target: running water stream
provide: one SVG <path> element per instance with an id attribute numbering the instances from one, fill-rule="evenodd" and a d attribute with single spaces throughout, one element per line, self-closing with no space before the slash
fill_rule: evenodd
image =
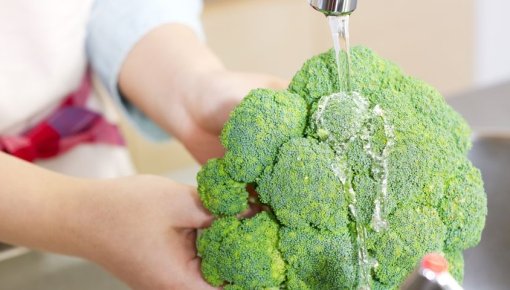
<path id="1" fill-rule="evenodd" d="M 337 68 L 339 80 L 339 84 L 341 84 L 341 87 L 345 88 L 348 93 L 352 92 L 351 77 L 351 63 L 350 50 L 349 27 L 349 15 L 343 15 L 339 16 L 327 16 L 332 36 L 335 53 Z M 341 64 L 341 55 L 342 49 L 346 54 L 345 62 Z"/>
<path id="2" fill-rule="evenodd" d="M 373 173 L 381 181 L 381 190 L 374 201 L 374 207 L 371 228 L 377 232 L 387 229 L 389 225 L 386 219 L 385 204 L 388 198 L 388 157 L 394 142 L 394 134 L 393 129 L 380 105 L 376 105 L 373 109 L 369 110 L 369 100 L 353 90 L 351 76 L 351 60 L 349 34 L 349 14 L 339 16 L 327 16 L 332 35 L 340 87 L 346 90 L 329 96 L 323 97 L 319 103 L 314 119 L 319 130 L 323 125 L 323 116 L 325 109 L 333 98 L 352 98 L 357 102 L 359 110 L 359 118 L 367 120 L 370 128 L 363 128 L 359 137 L 365 144 L 364 149 L 374 162 Z M 352 136 L 350 140 L 338 143 L 331 134 L 326 141 L 333 147 L 337 155 L 336 161 L 332 166 L 332 170 L 342 183 L 344 187 L 341 193 L 345 195 L 349 205 L 349 210 L 355 224 L 356 234 L 356 241 L 358 252 L 358 289 L 370 289 L 371 281 L 371 270 L 378 265 L 377 261 L 369 255 L 367 247 L 367 226 L 361 220 L 357 200 L 357 194 L 352 185 L 352 175 L 346 165 L 346 161 L 341 158 L 348 143 L 354 140 L 357 136 Z M 376 118 L 382 118 L 384 126 L 384 133 L 386 137 L 386 143 L 380 154 L 376 153 L 370 140 L 376 128 L 371 128 Z M 345 58 L 340 57 L 343 49 Z"/>

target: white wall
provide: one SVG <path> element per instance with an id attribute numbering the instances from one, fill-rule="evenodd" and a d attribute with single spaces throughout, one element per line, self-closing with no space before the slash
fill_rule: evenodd
<path id="1" fill-rule="evenodd" d="M 484 86 L 510 79 L 510 1 L 506 0 L 477 0 L 475 12 L 477 25 L 476 29 L 475 58 L 475 63 L 474 76 L 476 85 Z"/>
<path id="2" fill-rule="evenodd" d="M 360 0 L 357 11 L 351 16 L 351 44 L 362 44 L 371 48 L 380 55 L 393 61 L 403 68 L 405 72 L 431 84 L 445 95 L 454 94 L 472 87 L 474 82 L 474 20 L 475 0 L 429 0 L 425 1 L 391 0 L 380 1 Z M 204 24 L 209 44 L 213 49 L 230 68 L 241 70 L 269 72 L 289 79 L 306 59 L 331 47 L 332 41 L 324 16 L 310 8 L 306 0 L 210 0 L 205 2 Z"/>

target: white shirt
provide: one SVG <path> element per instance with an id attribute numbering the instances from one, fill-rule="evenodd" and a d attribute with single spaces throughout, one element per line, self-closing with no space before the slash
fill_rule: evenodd
<path id="1" fill-rule="evenodd" d="M 0 132 L 16 133 L 24 127 L 27 121 L 53 106 L 62 98 L 78 86 L 86 66 L 85 45 L 86 27 L 92 0 L 18 0 L 14 1 L 6 0 L 0 0 L 0 37 L 2 45 L 0 52 Z"/>
<path id="2" fill-rule="evenodd" d="M 116 87 L 119 70 L 127 54 L 139 39 L 151 30 L 162 24 L 173 22 L 188 24 L 201 34 L 198 16 L 201 10 L 201 0 L 96 0 L 44 0 L 0 0 L 0 134 L 17 134 L 38 121 L 59 103 L 61 99 L 78 86 L 87 65 L 86 47 L 94 69 L 99 74 L 110 94 L 121 105 L 120 98 Z M 52 160 L 38 161 L 40 165 L 69 174 L 90 177 L 109 177 L 130 174 L 133 170 L 125 149 L 104 145 L 81 145 L 71 151 Z"/>

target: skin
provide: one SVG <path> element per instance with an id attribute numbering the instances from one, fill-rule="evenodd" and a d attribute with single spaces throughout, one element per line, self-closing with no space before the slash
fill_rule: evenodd
<path id="1" fill-rule="evenodd" d="M 213 289 L 201 277 L 195 246 L 196 230 L 208 226 L 213 218 L 202 206 L 195 188 L 160 177 L 143 175 L 107 180 L 94 180 L 80 179 L 54 173 L 1 153 L 0 154 L 0 241 L 47 251 L 82 257 L 100 265 L 125 282 L 133 289 Z M 142 39 L 129 54 L 120 72 L 119 87 L 125 97 L 137 106 L 170 134 L 182 142 L 200 163 L 223 154 L 218 137 L 231 109 L 253 88 L 260 87 L 280 88 L 286 86 L 285 82 L 271 76 L 230 71 L 189 28 L 175 23 L 157 28 Z"/>
<path id="2" fill-rule="evenodd" d="M 201 164 L 213 157 L 222 157 L 224 150 L 219 143 L 219 134 L 230 112 L 251 89 L 264 87 L 271 88 L 285 88 L 289 83 L 269 75 L 238 72 L 228 70 L 207 46 L 197 38 L 193 31 L 182 25 L 171 24 L 156 29 L 147 35 L 132 50 L 120 73 L 119 85 L 123 95 L 172 135 L 179 139 Z"/>

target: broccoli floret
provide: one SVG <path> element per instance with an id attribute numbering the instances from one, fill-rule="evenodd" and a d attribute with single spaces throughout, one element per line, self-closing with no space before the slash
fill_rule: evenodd
<path id="1" fill-rule="evenodd" d="M 463 281 L 464 275 L 464 260 L 462 251 L 457 251 L 455 252 L 447 252 L 446 251 L 445 256 L 448 262 L 448 269 L 451 275 L 458 281 Z"/>
<path id="2" fill-rule="evenodd" d="M 451 172 L 451 176 L 446 182 L 446 188 L 445 195 L 440 204 L 439 210 L 442 220 L 449 225 L 445 242 L 445 248 L 448 250 L 453 250 L 457 251 L 472 247 L 478 244 L 481 238 L 480 233 L 485 223 L 485 217 L 487 213 L 486 202 L 486 197 L 484 191 L 480 172 L 467 160 Z"/>
<path id="3" fill-rule="evenodd" d="M 197 175 L 198 187 L 198 192 L 202 202 L 207 209 L 216 216 L 231 215 L 235 215 L 247 209 L 248 207 L 248 193 L 246 190 L 246 184 L 232 180 L 225 170 L 225 165 L 223 159 L 210 159 L 204 166 Z"/>
<path id="4" fill-rule="evenodd" d="M 227 150 L 225 155 L 226 169 L 233 179 L 244 182 L 253 182 L 261 174 L 265 167 L 272 164 L 277 151 L 281 145 L 292 137 L 302 136 L 305 126 L 307 113 L 306 104 L 301 96 L 285 91 L 274 91 L 267 89 L 257 89 L 250 92 L 240 104 L 233 111 L 223 130 L 221 137 L 222 143 Z"/>
<path id="5" fill-rule="evenodd" d="M 240 221 L 233 217 L 222 218 L 214 222 L 211 227 L 205 230 L 199 238 L 197 247 L 202 259 L 202 272 L 206 280 L 214 286 L 220 286 L 226 283 L 245 289 L 256 289 L 278 287 L 285 280 L 285 263 L 277 247 L 279 239 L 279 226 L 265 211 L 252 218 Z"/>
<path id="6" fill-rule="evenodd" d="M 365 96 L 371 95 L 369 93 L 378 94 L 381 90 L 392 89 L 398 90 L 401 86 L 400 80 L 405 77 L 398 67 L 394 64 L 378 56 L 368 48 L 360 47 L 354 47 L 351 51 L 351 83 L 354 91 L 358 92 Z M 331 50 L 327 52 L 314 57 L 305 62 L 301 70 L 296 73 L 289 86 L 289 90 L 304 97 L 309 105 L 316 103 L 320 98 L 340 92 L 345 92 L 346 88 L 342 87 L 339 81 L 334 52 L 335 51 Z M 340 62 L 345 62 L 346 58 L 345 54 L 341 54 Z"/>
<path id="7" fill-rule="evenodd" d="M 423 256 L 432 252 L 441 252 L 446 235 L 446 229 L 437 212 L 434 208 L 409 206 L 397 209 L 388 219 L 390 225 L 389 229 L 379 234 L 374 232 L 368 247 L 369 251 L 373 252 L 378 264 L 374 269 L 376 279 L 384 285 L 390 286 L 397 285 L 404 280 L 409 273 L 414 269 Z"/>
<path id="8" fill-rule="evenodd" d="M 226 217 L 217 220 L 199 239 L 198 251 L 203 256 L 202 269 L 205 278 L 214 286 L 225 285 L 231 289 L 261 289 L 275 287 L 290 289 L 350 289 L 368 287 L 375 289 L 397 289 L 426 253 L 443 252 L 449 261 L 452 275 L 461 281 L 463 274 L 462 251 L 479 243 L 487 212 L 486 198 L 480 173 L 467 158 L 470 142 L 470 130 L 462 117 L 450 108 L 439 93 L 429 85 L 406 75 L 395 65 L 366 48 L 357 47 L 352 50 L 352 86 L 355 92 L 346 92 L 339 81 L 334 54 L 331 50 L 307 61 L 293 79 L 287 91 L 255 90 L 235 109 L 222 134 L 222 141 L 227 150 L 223 165 L 207 165 L 212 173 L 203 173 L 198 185 L 210 188 L 207 203 L 219 208 L 235 207 L 240 201 L 229 194 L 243 190 L 242 199 L 246 201 L 244 183 L 250 183 L 258 192 L 263 213 L 238 221 L 237 211 L 222 212 Z M 239 182 L 239 187 L 218 181 L 228 177 Z"/>
<path id="9" fill-rule="evenodd" d="M 287 286 L 291 289 L 353 289 L 355 285 L 357 273 L 357 254 L 353 246 L 350 235 L 346 227 L 333 232 L 318 230 L 309 227 L 296 229 L 284 227 L 281 231 L 280 249 L 286 262 L 288 263 Z"/>
<path id="10" fill-rule="evenodd" d="M 365 98 L 362 97 L 358 94 L 336 93 L 320 99 L 317 109 L 312 117 L 312 121 L 310 125 L 311 135 L 316 135 L 319 140 L 328 142 L 334 147 L 337 145 L 345 143 L 351 138 L 356 136 L 362 129 L 364 124 L 369 117 L 368 106 L 369 105 Z"/>
<path id="11" fill-rule="evenodd" d="M 237 236 L 241 222 L 234 217 L 226 217 L 217 220 L 207 229 L 202 232 L 197 241 L 197 249 L 202 259 L 201 264 L 201 270 L 204 277 L 212 286 L 220 286 L 224 284 L 227 278 L 231 278 L 234 265 L 225 264 L 231 258 L 221 254 L 224 240 Z M 239 249 L 228 249 L 229 253 Z"/>
<path id="12" fill-rule="evenodd" d="M 325 53 L 306 61 L 301 70 L 297 72 L 289 86 L 289 91 L 302 95 L 310 106 L 312 104 L 322 97 L 330 95 L 334 93 L 340 92 L 339 88 L 338 73 L 336 65 L 336 61 L 333 53 Z"/>
<path id="13" fill-rule="evenodd" d="M 275 213 L 280 222 L 289 227 L 306 227 L 311 225 L 332 230 L 345 226 L 347 222 L 347 204 L 344 197 L 341 193 L 343 186 L 333 170 L 335 155 L 332 149 L 326 144 L 320 143 L 313 139 L 297 138 L 289 141 L 282 146 L 276 162 L 271 171 L 262 177 L 257 188 L 261 202 L 269 205 Z"/>

